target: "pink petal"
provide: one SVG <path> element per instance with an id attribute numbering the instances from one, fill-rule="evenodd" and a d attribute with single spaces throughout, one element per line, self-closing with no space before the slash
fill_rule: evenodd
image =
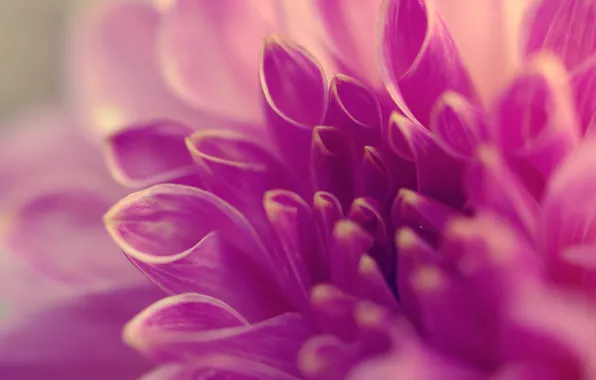
<path id="1" fill-rule="evenodd" d="M 126 1 L 101 3 L 93 6 L 78 19 L 72 34 L 67 74 L 69 100 L 76 106 L 83 125 L 91 128 L 93 133 L 103 136 L 123 127 L 144 123 L 157 119 L 166 119 L 182 123 L 195 129 L 214 122 L 200 112 L 187 106 L 169 92 L 161 75 L 156 51 L 160 16 L 154 5 L 150 2 Z"/>
<path id="2" fill-rule="evenodd" d="M 362 157 L 361 172 L 357 184 L 358 191 L 357 194 L 363 196 L 373 198 L 382 203 L 389 201 L 393 197 L 394 180 L 390 172 L 388 165 L 382 157 L 381 152 L 376 148 L 370 146 L 366 146 Z"/>
<path id="3" fill-rule="evenodd" d="M 126 186 L 139 188 L 196 173 L 197 170 L 190 155 L 186 149 L 185 138 L 194 131 L 186 126 L 171 122 L 164 121 L 129 127 L 108 136 L 106 156 L 107 164 L 111 168 L 112 176 L 120 183 Z"/>
<path id="4" fill-rule="evenodd" d="M 313 211 L 317 226 L 326 249 L 328 252 L 331 245 L 333 228 L 337 221 L 343 217 L 343 209 L 338 199 L 333 194 L 325 192 L 315 192 L 313 199 Z"/>
<path id="5" fill-rule="evenodd" d="M 298 366 L 307 379 L 316 380 L 342 380 L 353 365 L 354 357 L 351 347 L 341 340 L 334 336 L 330 335 L 318 335 L 307 341 L 300 351 L 298 359 Z"/>
<path id="6" fill-rule="evenodd" d="M 251 320 L 274 314 L 286 309 L 286 304 L 274 279 L 273 263 L 270 254 L 248 221 L 235 209 L 212 194 L 195 188 L 179 185 L 159 185 L 132 194 L 119 202 L 105 216 L 106 228 L 116 242 L 134 264 L 153 281 L 171 293 L 198 292 L 218 298 L 240 311 Z"/>
<path id="7" fill-rule="evenodd" d="M 351 341 L 355 339 L 357 331 L 356 322 L 354 319 L 354 311 L 357 301 L 355 297 L 347 294 L 334 286 L 326 284 L 313 287 L 311 298 L 312 318 L 318 330 L 334 335 L 345 341 Z"/>
<path id="8" fill-rule="evenodd" d="M 425 126 L 429 126 L 431 108 L 444 91 L 453 90 L 467 97 L 474 97 L 467 71 L 463 66 L 456 48 L 443 20 L 430 1 L 421 0 L 389 0 L 384 3 L 381 48 L 383 75 L 387 84 L 389 93 L 402 111 Z"/>
<path id="9" fill-rule="evenodd" d="M 250 360 L 254 360 L 277 369 L 291 373 L 296 373 L 294 362 L 298 349 L 311 332 L 301 315 L 288 313 L 251 325 L 244 321 L 228 306 L 212 298 L 198 295 L 181 295 L 164 299 L 152 305 L 128 323 L 124 329 L 124 338 L 126 342 L 142 352 L 159 360 L 187 360 L 213 354 L 233 355 Z"/>

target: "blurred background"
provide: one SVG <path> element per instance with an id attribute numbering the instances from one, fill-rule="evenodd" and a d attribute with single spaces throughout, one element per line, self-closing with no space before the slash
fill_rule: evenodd
<path id="1" fill-rule="evenodd" d="M 67 22 L 69 9 L 75 4 L 85 0 L 0 0 L 0 124 L 30 107 L 59 97 L 61 84 L 63 37 Z"/>

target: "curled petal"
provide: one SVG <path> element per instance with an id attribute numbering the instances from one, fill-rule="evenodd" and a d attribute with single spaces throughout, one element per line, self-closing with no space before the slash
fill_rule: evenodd
<path id="1" fill-rule="evenodd" d="M 297 46 L 282 40 L 276 36 L 270 36 L 265 40 L 261 55 L 259 72 L 262 91 L 266 108 L 266 113 L 274 136 L 282 153 L 291 166 L 299 168 L 299 174 L 306 175 L 308 168 L 308 160 L 313 127 L 320 124 L 323 120 L 327 106 L 327 86 L 325 78 L 317 62 L 305 51 Z"/>
<path id="2" fill-rule="evenodd" d="M 228 0 L 213 2 L 198 0 L 174 0 L 164 8 L 159 36 L 159 55 L 165 75 L 172 90 L 195 107 L 227 118 L 256 121 L 262 118 L 259 105 L 258 80 L 258 58 L 263 36 L 281 28 L 274 14 L 277 5 L 275 1 L 265 0 L 268 6 L 260 6 L 253 0 L 239 2 Z M 260 11 L 269 8 L 267 14 Z"/>
<path id="3" fill-rule="evenodd" d="M 430 1 L 420 0 L 388 0 L 384 3 L 381 47 L 382 69 L 390 94 L 402 111 L 425 126 L 429 125 L 431 109 L 441 94 L 449 89 L 468 97 L 474 94 L 468 75 L 461 61 L 457 50 L 444 22 Z"/>
<path id="4" fill-rule="evenodd" d="M 186 176 L 197 171 L 184 143 L 186 137 L 194 131 L 184 125 L 166 121 L 159 121 L 151 123 L 132 126 L 116 132 L 108 137 L 106 145 L 106 159 L 115 180 L 128 187 L 138 188 Z"/>
<path id="5" fill-rule="evenodd" d="M 163 365 L 144 375 L 140 380 L 193 380 L 205 377 L 211 377 L 215 379 L 238 380 L 250 380 L 254 379 L 271 380 L 299 380 L 299 378 L 253 360 L 246 359 L 236 356 L 215 354 L 204 357 L 197 360 L 193 360 L 192 364 L 169 364 Z"/>
<path id="6" fill-rule="evenodd" d="M 207 130 L 197 132 L 186 139 L 187 148 L 199 168 L 200 173 L 210 191 L 230 203 L 245 215 L 251 218 L 251 222 L 256 223 L 255 216 L 260 214 L 260 206 L 254 199 L 260 199 L 265 191 L 275 188 L 293 188 L 287 172 L 287 168 L 268 150 L 242 134 L 233 131 L 219 130 Z"/>
<path id="7" fill-rule="evenodd" d="M 375 260 L 370 256 L 366 254 L 361 257 L 358 270 L 359 293 L 361 298 L 369 300 L 390 310 L 400 310 L 392 290 L 388 286 L 385 275 Z"/>
<path id="8" fill-rule="evenodd" d="M 171 293 L 199 292 L 218 298 L 238 309 L 250 319 L 269 315 L 284 309 L 284 304 L 274 280 L 271 257 L 253 228 L 239 212 L 223 201 L 210 193 L 195 188 L 179 185 L 159 185 L 131 194 L 112 208 L 105 216 L 106 228 L 116 242 L 132 262 L 153 281 Z"/>
<path id="9" fill-rule="evenodd" d="M 340 202 L 333 194 L 325 192 L 315 192 L 313 200 L 313 209 L 315 220 L 326 250 L 329 251 L 332 239 L 332 231 L 337 221 L 343 217 L 343 210 Z"/>
<path id="10" fill-rule="evenodd" d="M 294 373 L 294 360 L 299 348 L 311 332 L 302 317 L 296 314 L 289 313 L 252 325 L 247 324 L 228 306 L 216 300 L 196 295 L 181 295 L 164 299 L 152 305 L 129 322 L 124 329 L 124 338 L 127 343 L 142 352 L 158 360 L 175 360 L 199 358 L 212 354 L 231 355 L 250 360 L 254 360 L 277 369 Z"/>
<path id="11" fill-rule="evenodd" d="M 348 206 L 353 197 L 354 193 L 355 180 L 353 171 L 354 155 L 350 145 L 349 135 L 337 128 L 331 127 L 318 126 L 313 131 L 311 158 L 311 171 L 313 178 L 314 189 L 317 191 L 325 191 L 334 194 L 340 201 L 344 208 Z"/>
<path id="12" fill-rule="evenodd" d="M 418 302 L 416 294 L 419 284 L 413 281 L 413 276 L 419 268 L 436 263 L 438 263 L 439 257 L 438 253 L 411 229 L 407 227 L 402 227 L 397 231 L 395 241 L 396 247 L 398 252 L 397 263 L 396 285 L 399 296 L 401 306 L 406 314 L 415 325 L 420 325 L 420 306 Z"/>
<path id="13" fill-rule="evenodd" d="M 593 167 L 596 150 L 596 140 L 585 140 L 578 150 L 571 155 L 555 173 L 552 177 L 546 190 L 542 205 L 541 216 L 538 238 L 542 248 L 553 262 L 553 270 L 569 279 L 578 279 L 582 277 L 567 264 L 560 263 L 561 256 L 565 250 L 578 246 L 589 245 L 596 243 L 596 225 L 594 217 L 596 210 L 596 203 L 594 197 L 594 191 L 596 184 L 596 179 Z M 583 251 L 584 255 L 590 253 Z"/>
<path id="14" fill-rule="evenodd" d="M 356 298 L 343 292 L 334 286 L 326 284 L 316 286 L 312 289 L 311 298 L 311 303 L 313 320 L 319 330 L 337 336 L 345 341 L 353 341 L 356 337 L 356 326 L 354 318 L 354 309 L 357 301 Z"/>
<path id="15" fill-rule="evenodd" d="M 533 59 L 525 70 L 516 77 L 503 96 L 499 105 L 497 133 L 500 144 L 504 152 L 513 154 L 530 162 L 542 176 L 548 179 L 553 170 L 563 161 L 566 156 L 576 148 L 580 140 L 580 129 L 572 102 L 571 92 L 567 85 L 568 81 L 564 66 L 554 58 L 547 55 L 542 55 Z"/>
<path id="16" fill-rule="evenodd" d="M 374 94 L 373 94 L 362 84 L 353 78 L 339 74 L 332 79 L 329 96 L 329 104 L 325 118 L 324 124 L 339 128 L 347 132 L 357 151 L 366 145 L 378 145 L 380 137 L 382 118 L 380 105 Z"/>
<path id="17" fill-rule="evenodd" d="M 263 205 L 269 224 L 275 235 L 278 243 L 277 252 L 277 263 L 278 269 L 282 276 L 282 282 L 288 284 L 288 292 L 293 294 L 302 307 L 308 297 L 308 293 L 313 282 L 318 281 L 324 274 L 320 272 L 329 266 L 323 257 L 318 233 L 312 221 L 311 211 L 307 204 L 295 193 L 279 190 L 271 190 L 264 195 Z"/>
<path id="18" fill-rule="evenodd" d="M 478 208 L 483 208 L 495 211 L 530 237 L 535 236 L 538 219 L 539 207 L 537 201 L 511 171 L 495 148 L 488 146 L 480 146 L 477 153 L 478 160 L 476 164 L 471 167 L 468 174 L 468 191 L 471 204 Z"/>
<path id="19" fill-rule="evenodd" d="M 416 230 L 425 237 L 427 241 L 435 243 L 438 238 L 443 232 L 444 227 L 450 218 L 458 214 L 456 211 L 430 198 L 407 189 L 401 189 L 395 199 L 391 212 L 394 225 L 399 226 L 407 225 Z"/>
<path id="20" fill-rule="evenodd" d="M 355 222 L 348 220 L 341 220 L 335 224 L 333 231 L 332 238 L 333 243 L 330 252 L 330 256 L 331 278 L 333 283 L 343 290 L 349 293 L 357 294 L 357 290 L 353 280 L 357 276 L 358 268 L 362 255 L 366 254 L 373 246 L 374 242 L 374 238 Z"/>
<path id="21" fill-rule="evenodd" d="M 461 95 L 451 91 L 448 91 L 439 98 L 431 116 L 430 126 L 433 133 L 437 135 L 437 141 L 444 150 L 453 156 L 464 159 L 472 158 L 475 152 L 476 146 L 487 139 L 487 128 L 482 117 L 482 110 L 470 104 L 466 98 Z"/>
<path id="22" fill-rule="evenodd" d="M 365 146 L 362 161 L 362 168 L 360 177 L 358 183 L 359 193 L 363 196 L 373 198 L 382 203 L 390 199 L 392 195 L 392 187 L 393 187 L 391 175 L 388 167 L 379 150 L 371 146 Z"/>
<path id="23" fill-rule="evenodd" d="M 434 136 L 420 125 L 411 121 L 405 117 L 394 112 L 391 117 L 388 137 L 390 146 L 394 152 L 403 158 L 414 162 L 416 167 L 417 185 L 417 191 L 453 206 L 460 206 L 463 202 L 462 166 L 461 162 L 450 156 L 438 145 Z"/>

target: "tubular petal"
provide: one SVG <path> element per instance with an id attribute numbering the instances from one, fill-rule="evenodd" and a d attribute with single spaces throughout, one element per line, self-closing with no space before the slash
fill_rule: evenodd
<path id="1" fill-rule="evenodd" d="M 458 92 L 467 97 L 473 97 L 473 91 L 467 72 L 460 59 L 459 54 L 443 20 L 430 1 L 422 0 L 385 0 L 382 19 L 381 46 L 382 69 L 384 80 L 393 99 L 401 110 L 424 126 L 429 126 L 431 109 L 443 91 L 452 90 Z"/>
<path id="2" fill-rule="evenodd" d="M 186 176 L 197 172 L 190 155 L 185 149 L 184 139 L 194 131 L 185 126 L 172 122 L 164 121 L 132 126 L 116 132 L 108 136 L 105 153 L 108 166 L 110 167 L 113 178 L 124 186 L 138 188 Z"/>

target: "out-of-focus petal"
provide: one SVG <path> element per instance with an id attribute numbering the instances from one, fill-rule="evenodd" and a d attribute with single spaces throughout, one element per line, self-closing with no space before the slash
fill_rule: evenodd
<path id="1" fill-rule="evenodd" d="M 207 126 L 213 126 L 214 120 L 184 104 L 169 91 L 160 71 L 157 54 L 158 29 L 160 21 L 160 15 L 152 2 L 126 1 L 106 1 L 91 5 L 85 4 L 73 28 L 67 65 L 68 95 L 71 102 L 77 107 L 78 115 L 84 126 L 92 129 L 93 134 L 102 136 L 124 127 L 148 122 L 157 119 L 167 119 L 182 123 L 196 129 Z"/>
<path id="2" fill-rule="evenodd" d="M 384 6 L 382 20 L 381 45 L 382 69 L 388 90 L 393 99 L 402 111 L 425 126 L 429 126 L 431 110 L 438 98 L 444 91 L 451 90 L 458 92 L 467 97 L 475 97 L 467 72 L 460 59 L 459 54 L 444 22 L 432 3 L 427 0 L 386 0 Z"/>
<path id="3" fill-rule="evenodd" d="M 140 380 L 194 380 L 206 377 L 215 380 L 299 380 L 299 378 L 266 365 L 254 360 L 247 359 L 237 356 L 215 354 L 203 357 L 189 365 L 177 364 L 170 364 L 159 367 L 143 376 Z"/>
<path id="4" fill-rule="evenodd" d="M 133 263 L 153 281 L 171 293 L 199 292 L 222 300 L 238 310 L 251 320 L 262 318 L 281 312 L 286 306 L 276 284 L 272 258 L 259 236 L 246 219 L 235 209 L 215 195 L 193 187 L 163 184 L 129 195 L 112 208 L 105 216 L 106 226 L 112 237 Z"/>
<path id="5" fill-rule="evenodd" d="M 59 108 L 50 108 L 39 111 L 19 122 L 2 140 L 0 155 L 0 217 L 2 221 L 1 236 L 3 248 L 45 275 L 60 281 L 81 286 L 93 286 L 144 281 L 121 254 L 114 243 L 106 235 L 100 221 L 102 215 L 108 210 L 111 203 L 126 193 L 113 182 L 106 170 L 99 150 L 90 144 L 81 136 L 67 110 Z"/>
<path id="6" fill-rule="evenodd" d="M 524 32 L 524 19 L 527 9 L 537 0 L 429 0 L 434 4 L 444 19 L 457 47 L 460 51 L 462 60 L 468 70 L 481 99 L 486 106 L 492 104 L 504 84 L 508 82 L 522 60 L 522 49 L 520 42 Z"/>
<path id="7" fill-rule="evenodd" d="M 329 49 L 339 62 L 352 73 L 365 81 L 369 85 L 376 89 L 380 89 L 382 85 L 381 77 L 379 71 L 375 47 L 377 24 L 380 20 L 382 0 L 364 0 L 350 1 L 334 0 L 330 1 L 324 0 L 315 0 L 316 7 L 324 24 Z"/>
<path id="8" fill-rule="evenodd" d="M 148 304 L 154 302 L 162 296 L 162 292 L 152 286 L 143 286 L 85 294 L 45 304 L 36 311 L 23 315 L 18 325 L 14 326 L 9 330 L 0 332 L 0 377 L 7 379 L 28 380 L 37 378 L 69 380 L 88 379 L 104 380 L 109 379 L 126 379 L 138 376 L 150 367 L 150 362 L 124 345 L 121 339 L 121 330 L 124 323 Z"/>
<path id="9" fill-rule="evenodd" d="M 165 121 L 148 123 L 147 124 L 129 127 L 116 132 L 108 137 L 106 151 L 106 159 L 114 179 L 123 185 L 135 188 L 139 188 L 158 183 L 186 176 L 197 171 L 192 159 L 185 146 L 185 138 L 191 134 L 193 130 L 183 125 Z"/>
<path id="10" fill-rule="evenodd" d="M 299 348 L 311 332 L 304 318 L 297 314 L 288 313 L 251 325 L 244 321 L 226 305 L 211 298 L 195 295 L 182 295 L 164 299 L 152 305 L 127 324 L 124 330 L 125 341 L 146 354 L 161 361 L 198 359 L 209 354 L 227 354 L 261 362 L 283 371 L 295 373 L 295 356 Z"/>

